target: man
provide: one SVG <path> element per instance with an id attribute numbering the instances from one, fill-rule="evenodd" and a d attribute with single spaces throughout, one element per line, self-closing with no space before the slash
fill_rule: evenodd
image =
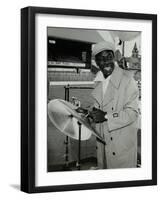
<path id="1" fill-rule="evenodd" d="M 108 42 L 102 42 L 95 45 L 93 49 L 93 54 L 96 63 L 100 70 L 95 78 L 96 86 L 92 93 L 95 101 L 94 105 L 95 107 L 91 113 L 93 120 L 96 124 L 97 129 L 106 142 L 105 146 L 97 141 L 97 157 L 98 167 L 102 169 L 105 168 L 132 168 L 137 166 L 137 129 L 136 124 L 138 116 L 138 91 L 137 86 L 134 80 L 128 71 L 121 69 L 115 61 L 114 58 L 114 54 L 115 50 L 114 45 Z"/>

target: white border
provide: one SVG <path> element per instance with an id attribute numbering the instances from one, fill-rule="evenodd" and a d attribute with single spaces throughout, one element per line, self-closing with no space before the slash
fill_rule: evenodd
<path id="1" fill-rule="evenodd" d="M 64 185 L 69 184 L 94 183 L 105 182 L 140 180 L 152 179 L 152 140 L 151 136 L 152 124 L 152 86 L 152 25 L 151 21 L 141 20 L 134 20 L 91 17 L 82 17 L 57 15 L 37 14 L 36 17 L 36 53 L 36 114 L 36 159 L 35 163 L 36 169 L 36 186 Z M 89 29 L 106 29 L 121 30 L 142 31 L 142 46 L 141 44 L 142 51 L 142 141 L 141 145 L 142 151 L 142 167 L 134 169 L 119 169 L 97 170 L 66 172 L 53 172 L 47 173 L 47 122 L 46 118 L 47 114 L 46 104 L 47 84 L 47 52 L 47 26 L 56 27 L 86 28 Z"/>

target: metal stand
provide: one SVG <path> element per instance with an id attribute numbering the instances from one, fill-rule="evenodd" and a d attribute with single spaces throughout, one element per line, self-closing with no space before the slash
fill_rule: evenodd
<path id="1" fill-rule="evenodd" d="M 79 171 L 81 168 L 81 126 L 82 124 L 78 121 L 79 130 L 79 134 L 78 147 L 78 158 L 77 167 Z"/>
<path id="2" fill-rule="evenodd" d="M 68 151 L 69 139 L 67 135 L 64 143 L 65 145 L 65 164 L 67 171 L 69 167 L 69 149 Z M 65 89 L 65 100 L 68 101 L 69 101 L 69 85 L 68 85 L 64 87 Z"/>
<path id="3" fill-rule="evenodd" d="M 78 160 L 76 164 L 77 169 L 80 170 L 81 168 L 81 128 L 82 124 L 78 121 L 79 131 L 78 146 Z M 72 89 L 95 89 L 92 87 L 88 87 L 72 86 L 68 85 L 64 87 L 65 89 L 65 100 L 68 101 L 69 101 L 69 90 Z M 69 160 L 69 155 L 68 157 L 69 152 L 68 150 L 69 140 L 68 136 L 66 136 L 66 140 L 65 143 L 66 147 L 65 160 L 67 170 L 70 167 L 68 166 Z"/>

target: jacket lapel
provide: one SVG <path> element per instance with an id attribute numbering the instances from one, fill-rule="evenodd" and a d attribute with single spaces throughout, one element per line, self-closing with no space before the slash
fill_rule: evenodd
<path id="1" fill-rule="evenodd" d="M 107 105 L 111 102 L 114 97 L 114 93 L 115 89 L 114 90 L 113 83 L 112 85 L 110 80 L 106 90 L 103 100 L 103 106 Z"/>
<path id="2" fill-rule="evenodd" d="M 123 73 L 123 71 L 117 64 L 116 62 L 115 67 L 115 68 L 112 74 L 108 85 L 105 93 L 104 98 L 103 97 L 102 82 L 98 82 L 96 85 L 95 89 L 93 90 L 92 94 L 94 98 L 97 102 L 98 104 L 99 102 L 99 106 L 100 105 L 104 104 L 102 105 L 104 106 L 111 102 L 111 100 L 115 98 L 115 92 L 119 87 L 122 77 Z"/>
<path id="3" fill-rule="evenodd" d="M 119 88 L 122 77 L 123 71 L 117 64 L 116 62 L 115 67 L 115 68 L 112 74 L 107 88 L 104 96 L 103 104 L 104 106 L 109 104 L 111 101 L 111 100 L 115 99 L 117 93 L 117 89 Z"/>
<path id="4" fill-rule="evenodd" d="M 92 95 L 93 97 L 96 101 L 99 107 L 102 105 L 103 99 L 103 93 L 102 86 L 102 82 L 98 82 L 95 84 L 95 88 L 92 92 Z"/>

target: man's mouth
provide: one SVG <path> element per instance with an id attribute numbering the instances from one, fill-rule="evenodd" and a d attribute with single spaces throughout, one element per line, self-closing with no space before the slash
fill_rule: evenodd
<path id="1" fill-rule="evenodd" d="M 113 71 L 113 67 L 112 66 L 108 66 L 106 67 L 102 70 L 106 73 L 111 73 Z"/>
<path id="2" fill-rule="evenodd" d="M 103 74 L 106 76 L 110 75 L 112 72 L 114 68 L 114 67 L 113 63 L 111 63 L 109 64 L 103 68 Z"/>
<path id="3" fill-rule="evenodd" d="M 112 69 L 112 67 L 110 66 L 106 67 L 105 66 L 104 71 L 111 71 Z"/>

